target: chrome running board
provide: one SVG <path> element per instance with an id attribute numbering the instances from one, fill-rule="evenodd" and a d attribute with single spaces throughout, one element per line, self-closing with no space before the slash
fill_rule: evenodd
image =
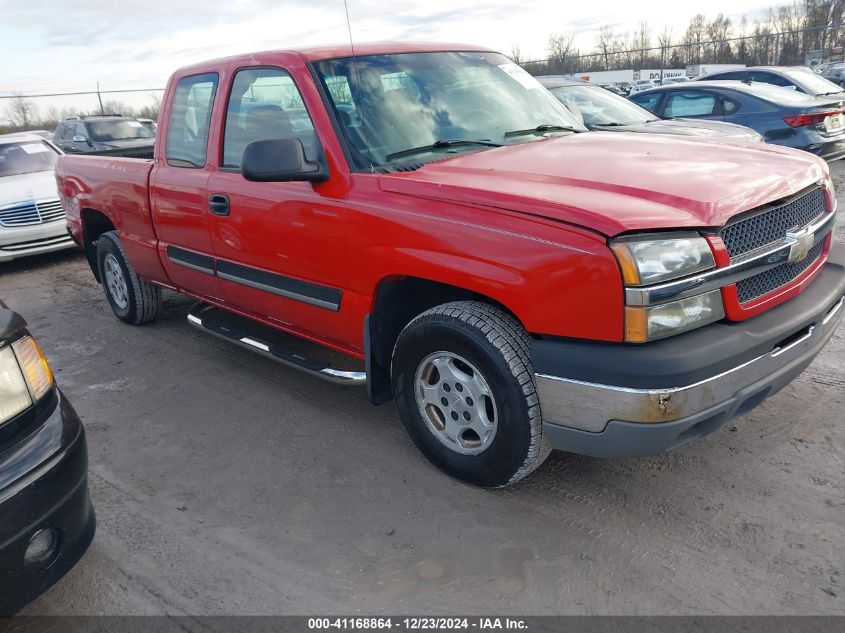
<path id="1" fill-rule="evenodd" d="M 187 318 L 189 324 L 222 339 L 296 369 L 334 383 L 349 385 L 365 385 L 367 381 L 366 372 L 336 368 L 318 358 L 316 354 L 309 356 L 302 352 L 293 350 L 284 344 L 284 339 L 290 340 L 293 335 L 289 335 L 247 318 L 204 303 L 198 303 L 189 310 Z M 320 348 L 317 344 L 298 339 L 305 346 Z"/>

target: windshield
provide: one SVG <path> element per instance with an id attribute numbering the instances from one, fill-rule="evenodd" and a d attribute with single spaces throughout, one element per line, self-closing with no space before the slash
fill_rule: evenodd
<path id="1" fill-rule="evenodd" d="M 58 154 L 45 143 L 38 141 L 22 141 L 18 142 L 0 144 L 0 177 L 52 170 L 55 166 Z"/>
<path id="2" fill-rule="evenodd" d="M 587 127 L 620 124 L 625 125 L 643 123 L 654 120 L 654 115 L 630 101 L 614 94 L 600 87 L 587 85 L 576 85 L 555 88 L 551 90 L 552 94 L 568 107 L 576 116 L 580 114 Z"/>
<path id="3" fill-rule="evenodd" d="M 151 130 L 138 121 L 122 119 L 112 120 L 90 121 L 86 122 L 91 139 L 97 142 L 104 142 L 134 139 L 153 138 L 154 134 Z"/>
<path id="4" fill-rule="evenodd" d="M 329 60 L 314 64 L 340 122 L 342 130 L 359 168 L 387 166 L 393 163 L 438 159 L 445 152 L 480 151 L 490 146 L 480 144 L 442 144 L 445 140 L 479 141 L 506 144 L 523 142 L 541 134 L 566 133 L 565 128 L 585 131 L 575 117 L 530 75 L 501 54 L 482 52 L 437 52 L 369 56 Z M 408 152 L 416 148 L 422 151 Z"/>
<path id="5" fill-rule="evenodd" d="M 781 71 L 786 77 L 802 87 L 806 91 L 810 94 L 819 95 L 842 92 L 842 88 L 836 84 L 820 76 L 809 70 L 805 71 L 789 69 Z"/>

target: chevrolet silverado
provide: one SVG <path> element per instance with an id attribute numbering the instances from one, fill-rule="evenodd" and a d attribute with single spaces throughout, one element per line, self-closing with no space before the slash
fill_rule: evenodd
<path id="1" fill-rule="evenodd" d="M 845 253 L 833 244 L 837 200 L 825 162 L 792 148 L 587 130 L 529 74 L 499 53 L 471 46 L 402 43 L 263 52 L 197 64 L 177 71 L 168 82 L 152 160 L 61 156 L 56 169 L 60 192 L 73 238 L 83 249 L 116 317 L 136 325 L 156 319 L 164 287 L 197 299 L 187 318 L 193 326 L 336 383 L 365 385 L 375 405 L 394 399 L 411 439 L 432 462 L 451 476 L 482 486 L 504 486 L 524 478 L 543 462 L 550 448 L 596 456 L 648 455 L 686 444 L 744 414 L 794 379 L 823 348 L 845 312 Z M 313 344 L 307 352 L 286 342 L 292 334 Z"/>

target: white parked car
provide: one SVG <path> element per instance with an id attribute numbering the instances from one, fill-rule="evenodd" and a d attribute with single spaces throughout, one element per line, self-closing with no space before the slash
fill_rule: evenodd
<path id="1" fill-rule="evenodd" d="M 64 213 L 58 195 L 54 171 L 57 158 L 61 152 L 57 147 L 36 134 L 23 133 L 0 136 L 0 263 L 20 257 L 76 247 L 68 232 Z"/>
<path id="2" fill-rule="evenodd" d="M 652 80 L 645 79 L 647 80 L 639 80 L 634 83 L 631 90 L 631 95 L 637 92 L 646 90 L 657 87 L 657 84 Z"/>

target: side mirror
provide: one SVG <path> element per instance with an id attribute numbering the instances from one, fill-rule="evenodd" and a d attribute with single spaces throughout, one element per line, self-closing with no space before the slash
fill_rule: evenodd
<path id="1" fill-rule="evenodd" d="M 298 137 L 288 139 L 272 139 L 255 141 L 247 145 L 243 153 L 241 162 L 242 174 L 246 180 L 258 182 L 287 182 L 294 181 L 323 182 L 328 179 L 328 170 L 317 162 L 310 162 L 305 156 L 303 145 Z"/>
<path id="2" fill-rule="evenodd" d="M 72 137 L 72 141 L 75 143 L 87 143 L 88 139 L 84 136 L 80 135 L 77 134 Z"/>

